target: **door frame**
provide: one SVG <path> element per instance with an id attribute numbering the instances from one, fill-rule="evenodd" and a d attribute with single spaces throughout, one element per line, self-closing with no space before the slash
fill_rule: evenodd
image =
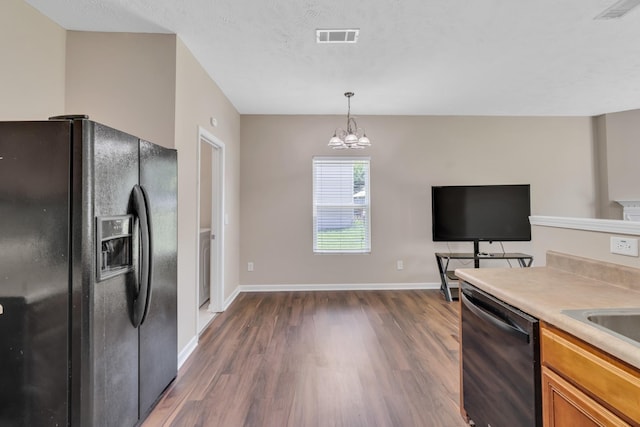
<path id="1" fill-rule="evenodd" d="M 211 259 L 210 278 L 210 303 L 207 310 L 214 313 L 223 311 L 224 303 L 224 256 L 225 222 L 225 144 L 219 139 L 202 127 L 198 127 L 197 172 L 197 226 L 196 239 L 197 255 L 196 272 L 200 272 L 199 239 L 200 223 L 201 153 L 202 143 L 206 143 L 218 150 L 217 163 L 216 168 L 212 163 L 212 192 L 217 193 L 217 204 L 212 196 L 212 203 L 211 216 L 216 219 L 215 225 L 212 221 L 211 228 L 216 234 L 216 238 L 211 241 L 211 254 L 216 254 L 218 259 Z M 195 280 L 196 302 L 196 314 L 199 309 L 199 280 Z M 214 215 L 214 207 L 218 212 Z"/>

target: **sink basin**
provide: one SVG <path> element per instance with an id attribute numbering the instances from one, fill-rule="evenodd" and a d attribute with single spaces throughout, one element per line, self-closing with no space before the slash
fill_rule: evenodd
<path id="1" fill-rule="evenodd" d="M 598 314 L 587 316 L 588 320 L 601 326 L 638 342 L 640 342 L 640 313 L 634 314 Z"/>
<path id="2" fill-rule="evenodd" d="M 628 342 L 640 347 L 640 308 L 626 308 L 624 309 L 595 309 L 573 310 L 564 310 L 563 313 L 575 319 L 583 322 L 600 329 Z"/>

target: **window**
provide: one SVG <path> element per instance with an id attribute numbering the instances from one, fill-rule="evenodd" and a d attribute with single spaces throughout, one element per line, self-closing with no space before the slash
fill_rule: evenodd
<path id="1" fill-rule="evenodd" d="M 366 157 L 314 157 L 313 162 L 313 249 L 315 253 L 369 253 L 371 249 L 370 226 L 370 160 Z"/>

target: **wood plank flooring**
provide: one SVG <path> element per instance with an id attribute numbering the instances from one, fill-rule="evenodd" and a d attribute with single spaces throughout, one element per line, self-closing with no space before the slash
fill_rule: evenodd
<path id="1" fill-rule="evenodd" d="M 459 413 L 458 326 L 458 303 L 446 303 L 436 290 L 409 290 L 405 291 L 359 291 L 248 293 L 241 294 L 227 310 L 216 318 L 201 337 L 199 345 L 180 371 L 177 378 L 144 423 L 144 427 L 167 426 L 238 426 L 309 427 L 438 426 L 449 427 L 466 426 Z"/>

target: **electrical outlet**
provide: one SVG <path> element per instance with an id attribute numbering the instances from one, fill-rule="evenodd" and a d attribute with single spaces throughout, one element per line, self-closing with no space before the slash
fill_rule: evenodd
<path id="1" fill-rule="evenodd" d="M 404 267 L 403 262 L 402 260 L 397 260 L 396 266 L 397 270 L 403 270 Z"/>
<path id="2" fill-rule="evenodd" d="M 632 238 L 625 238 L 612 236 L 610 242 L 610 251 L 611 253 L 637 257 L 639 253 L 638 250 L 638 239 Z"/>
<path id="3" fill-rule="evenodd" d="M 254 271 L 254 263 L 252 262 L 248 262 L 247 267 L 247 271 L 251 272 Z"/>

